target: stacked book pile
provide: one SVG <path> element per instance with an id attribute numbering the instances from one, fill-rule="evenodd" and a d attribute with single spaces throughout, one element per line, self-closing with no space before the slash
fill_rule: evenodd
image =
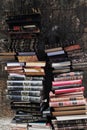
<path id="1" fill-rule="evenodd" d="M 0 62 L 13 61 L 15 61 L 16 57 L 16 53 L 14 52 L 1 52 L 0 55 Z"/>
<path id="2" fill-rule="evenodd" d="M 6 69 L 8 73 L 7 88 L 7 96 L 11 101 L 11 108 L 15 110 L 16 112 L 16 114 L 13 120 L 13 122 L 20 123 L 28 123 L 33 121 L 37 121 L 41 119 L 42 119 L 42 113 L 44 106 L 44 97 L 45 99 L 44 90 L 44 79 L 45 73 L 44 68 L 46 64 L 44 61 L 39 61 L 35 60 L 38 59 L 35 53 L 33 52 L 25 52 L 25 54 L 29 54 L 27 59 L 27 55 L 25 55 L 26 58 L 24 58 L 24 56 L 22 52 L 20 53 L 23 55 L 23 59 L 21 60 L 18 59 L 18 62 L 8 62 L 6 68 L 5 66 L 5 71 Z M 19 54 L 18 57 L 19 59 Z M 30 54 L 30 58 L 29 56 Z"/>
<path id="3" fill-rule="evenodd" d="M 54 129 L 57 130 L 72 130 L 85 129 L 83 128 L 87 127 L 87 118 L 86 111 L 87 113 L 86 106 L 86 101 L 84 95 L 84 91 L 85 89 L 83 85 L 82 86 L 83 76 L 83 72 L 81 71 L 71 71 L 71 63 L 68 58 L 63 59 L 63 62 L 61 57 L 63 55 L 62 54 L 58 56 L 57 54 L 57 60 L 55 60 L 55 56 L 53 61 L 52 58 L 53 58 L 48 52 L 47 54 L 49 57 L 49 59 L 51 62 L 53 70 L 53 74 L 52 89 L 49 94 L 49 105 L 51 109 L 52 119 L 52 124 Z M 59 50 L 58 52 L 55 52 L 58 54 Z M 51 55 L 53 53 L 52 51 Z M 59 59 L 59 62 L 58 60 Z M 66 69 L 67 68 L 69 69 Z"/>
<path id="4" fill-rule="evenodd" d="M 87 53 L 83 51 L 83 50 L 79 44 L 74 44 L 76 45 L 71 45 L 64 48 L 64 49 L 66 52 L 69 58 L 71 59 L 72 63 L 72 69 L 75 70 L 86 70 L 87 68 Z"/>

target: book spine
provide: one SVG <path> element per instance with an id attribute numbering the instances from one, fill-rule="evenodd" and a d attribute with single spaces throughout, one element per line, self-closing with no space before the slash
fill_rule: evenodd
<path id="1" fill-rule="evenodd" d="M 41 92 L 39 91 L 8 91 L 8 93 L 7 91 L 8 95 L 13 95 L 26 96 L 41 96 Z"/>
<path id="2" fill-rule="evenodd" d="M 47 62 L 27 62 L 26 65 L 26 67 L 45 67 L 46 63 Z"/>
<path id="3" fill-rule="evenodd" d="M 7 80 L 7 85 L 9 86 L 13 86 L 11 85 L 16 86 L 14 85 L 18 86 L 16 85 L 21 86 L 19 85 L 28 86 L 42 86 L 43 85 L 43 81 L 30 81 L 28 80 L 24 81 L 26 80 L 21 81 L 23 80 L 17 81 L 19 80 L 15 81 L 11 80 Z"/>
<path id="4" fill-rule="evenodd" d="M 64 48 L 65 51 L 71 51 L 81 49 L 80 45 L 78 44 L 74 45 L 71 45 L 67 47 Z"/>
<path id="5" fill-rule="evenodd" d="M 73 92 L 77 92 L 84 91 L 84 87 L 80 87 L 76 88 L 73 88 L 67 89 L 55 90 L 55 94 L 56 94 L 69 93 Z"/>
<path id="6" fill-rule="evenodd" d="M 52 64 L 53 69 L 54 68 L 59 67 L 63 66 L 61 67 L 66 66 L 70 66 L 71 64 L 71 62 L 69 61 L 63 61 L 65 62 L 53 63 Z"/>
<path id="7" fill-rule="evenodd" d="M 76 124 L 80 125 L 83 124 L 83 125 L 87 124 L 87 119 L 82 119 L 84 120 L 80 119 L 78 120 L 69 120 L 65 121 L 61 121 L 57 122 L 57 121 L 54 122 L 58 124 L 56 125 L 64 125 L 62 124 L 66 125 L 70 124 L 71 125 Z"/>
<path id="8" fill-rule="evenodd" d="M 52 97 L 65 97 L 69 96 L 67 97 L 74 96 L 83 96 L 84 94 L 84 92 L 82 91 L 78 92 L 74 92 L 70 93 L 65 93 L 58 95 L 57 95 L 52 92 L 49 93 L 49 97 L 51 98 Z"/>
<path id="9" fill-rule="evenodd" d="M 56 48 L 46 49 L 45 52 L 46 53 L 58 51 L 60 51 L 64 49 L 61 47 Z"/>
<path id="10" fill-rule="evenodd" d="M 52 83 L 52 86 L 61 86 L 65 85 L 78 84 L 82 84 L 82 80 L 71 80 L 69 81 L 57 81 L 59 82 L 55 81 L 57 82 L 53 81 Z"/>
<path id="11" fill-rule="evenodd" d="M 81 85 L 76 85 L 78 84 L 74 85 L 70 85 L 58 86 L 58 87 L 56 86 L 52 86 L 52 87 L 53 92 L 55 90 L 63 89 L 76 88 L 81 87 Z"/>
<path id="12" fill-rule="evenodd" d="M 62 77 L 73 76 L 78 76 L 83 75 L 83 72 L 81 71 L 77 71 L 75 72 L 63 73 L 56 76 L 57 78 L 60 77 L 58 78 Z"/>
<path id="13" fill-rule="evenodd" d="M 83 79 L 83 76 L 81 75 L 79 76 L 73 76 L 69 77 L 71 76 L 66 77 L 54 78 L 54 81 L 63 81 L 72 80 L 76 80 Z"/>
<path id="14" fill-rule="evenodd" d="M 8 62 L 7 65 L 7 67 L 14 66 L 24 66 L 26 64 L 23 62 Z"/>
<path id="15" fill-rule="evenodd" d="M 14 90 L 19 90 L 22 91 L 20 90 L 27 91 L 42 91 L 43 90 L 43 86 L 7 86 L 7 89 L 9 90 L 16 91 Z"/>
<path id="16" fill-rule="evenodd" d="M 55 107 L 52 109 L 55 111 L 59 111 L 72 110 L 85 110 L 86 109 L 86 105 L 80 105 L 78 106 L 73 106 L 69 107 L 71 106 L 65 107 L 67 106 L 63 107 L 57 107 L 59 108 Z"/>
<path id="17" fill-rule="evenodd" d="M 72 96 L 70 97 L 61 98 L 53 97 L 55 98 L 50 98 L 50 102 L 54 102 L 67 101 L 71 101 L 80 100 L 84 99 L 84 96 L 79 97 L 75 96 L 74 97 Z"/>
<path id="18" fill-rule="evenodd" d="M 40 103 L 41 101 L 41 97 L 38 97 L 34 96 L 36 97 L 32 96 L 23 96 L 11 95 L 7 95 L 7 98 L 13 101 L 20 101 L 31 102 Z"/>
<path id="19" fill-rule="evenodd" d="M 18 55 L 21 56 L 28 56 L 29 55 L 30 56 L 35 55 L 35 52 L 18 52 Z"/>
<path id="20" fill-rule="evenodd" d="M 71 111 L 67 110 L 69 111 L 61 111 L 57 112 L 59 111 L 55 112 L 52 112 L 52 115 L 55 116 L 60 116 L 73 115 L 86 114 L 87 110 L 78 110 L 80 111 L 76 110 L 71 110 L 73 111 L 69 110 Z"/>
<path id="21" fill-rule="evenodd" d="M 58 55 L 65 54 L 64 50 L 61 50 L 61 51 L 49 52 L 46 54 L 49 56 L 53 56 Z"/>
<path id="22" fill-rule="evenodd" d="M 15 76 L 17 75 L 10 76 L 9 74 L 8 79 L 9 80 L 31 80 L 29 81 L 38 80 L 36 81 L 40 80 L 38 81 L 43 80 L 44 80 L 44 77 L 42 76 L 43 77 L 39 76 L 34 77 L 36 76 L 26 76 L 28 77 L 24 76 Z"/>
<path id="23" fill-rule="evenodd" d="M 86 130 L 87 129 L 87 125 L 82 125 L 78 126 L 72 126 L 60 128 L 57 127 L 53 129 L 57 130 Z"/>
<path id="24" fill-rule="evenodd" d="M 86 104 L 86 100 L 84 98 L 83 100 L 79 100 L 71 101 L 59 102 L 49 102 L 49 106 L 52 107 L 56 107 L 69 106 L 81 105 L 85 105 Z"/>

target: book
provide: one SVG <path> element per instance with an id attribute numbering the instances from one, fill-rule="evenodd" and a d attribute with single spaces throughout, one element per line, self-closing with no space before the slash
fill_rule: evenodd
<path id="1" fill-rule="evenodd" d="M 13 56 L 17 54 L 14 52 L 0 52 L 0 56 Z"/>
<path id="2" fill-rule="evenodd" d="M 55 94 L 60 94 L 64 93 L 77 92 L 84 91 L 85 88 L 83 87 L 79 87 L 77 88 L 73 88 L 65 89 L 55 90 Z"/>
<path id="3" fill-rule="evenodd" d="M 9 95 L 13 95 L 26 96 L 41 96 L 41 91 L 11 91 L 7 90 L 7 94 Z"/>
<path id="4" fill-rule="evenodd" d="M 62 101 L 69 101 L 80 100 L 84 99 L 84 96 L 78 96 L 80 97 L 76 96 L 73 97 L 74 96 L 72 96 L 70 97 L 62 97 L 60 98 L 56 97 L 50 98 L 50 102 L 55 102 L 59 101 L 57 102 Z"/>
<path id="5" fill-rule="evenodd" d="M 28 68 L 24 68 L 25 75 L 37 76 L 35 75 L 40 76 L 44 76 L 45 74 L 44 69 L 40 67 L 37 67 L 33 68 L 35 67 L 32 67 Z"/>
<path id="6" fill-rule="evenodd" d="M 6 65 L 10 67 L 11 66 L 24 66 L 26 64 L 23 62 L 7 62 L 7 64 Z"/>
<path id="7" fill-rule="evenodd" d="M 8 80 L 44 80 L 44 77 L 42 76 L 30 76 L 20 75 L 19 73 L 19 75 L 15 73 L 12 73 L 8 75 Z"/>
<path id="8" fill-rule="evenodd" d="M 38 59 L 36 55 L 32 56 L 17 56 L 19 62 L 30 62 L 33 61 L 31 62 L 38 61 Z"/>
<path id="9" fill-rule="evenodd" d="M 76 106 L 81 105 L 85 105 L 86 104 L 86 100 L 84 99 L 82 100 L 69 101 L 57 102 L 49 102 L 49 106 L 52 107 L 56 107 L 69 106 L 74 106 L 78 105 Z"/>
<path id="10" fill-rule="evenodd" d="M 5 66 L 5 70 L 9 71 L 13 71 L 16 70 L 14 71 L 18 70 L 22 70 L 24 68 L 21 66 Z"/>
<path id="11" fill-rule="evenodd" d="M 83 91 L 77 92 L 65 93 L 57 95 L 51 91 L 50 90 L 49 97 L 65 97 L 69 96 L 67 97 L 74 96 L 83 96 L 84 94 L 84 92 Z"/>
<path id="12" fill-rule="evenodd" d="M 65 47 L 64 46 L 64 50 L 68 52 L 69 51 L 77 50 L 81 49 L 80 45 L 78 44 L 74 44 L 76 45 L 72 45 Z"/>
<path id="13" fill-rule="evenodd" d="M 46 49 L 45 52 L 46 53 L 58 51 L 60 51 L 64 49 L 61 47 L 56 48 Z"/>
<path id="14" fill-rule="evenodd" d="M 80 85 L 74 84 L 76 85 L 69 85 L 57 86 L 52 86 L 52 91 L 64 89 L 76 88 L 83 87 Z"/>
<path id="15" fill-rule="evenodd" d="M 20 56 L 29 56 L 36 55 L 36 53 L 34 52 L 18 52 L 17 55 Z"/>
<path id="16" fill-rule="evenodd" d="M 86 109 L 86 105 L 79 105 L 77 106 L 71 106 L 59 107 L 54 107 L 53 110 L 56 111 L 62 111 L 75 110 L 85 110 Z"/>
<path id="17" fill-rule="evenodd" d="M 70 72 L 70 67 L 65 69 L 60 68 L 62 69 L 56 69 L 52 71 L 54 75 L 57 74 L 65 73 L 66 72 Z"/>
<path id="18" fill-rule="evenodd" d="M 76 120 L 87 119 L 87 115 L 85 113 L 84 115 L 82 114 L 78 115 L 74 115 L 64 116 L 60 117 L 62 116 L 58 116 L 56 117 L 57 121 L 63 121 L 70 120 L 68 121 L 72 120 Z"/>
<path id="19" fill-rule="evenodd" d="M 69 111 L 53 111 L 52 114 L 54 116 L 62 116 L 75 115 L 86 114 L 87 112 L 87 110 L 69 110 L 71 111 L 67 110 Z"/>
<path id="20" fill-rule="evenodd" d="M 72 80 L 76 80 L 83 79 L 83 75 L 78 75 L 80 76 L 71 76 L 61 77 L 57 77 L 59 78 L 54 77 L 54 81 L 61 81 Z"/>
<path id="21" fill-rule="evenodd" d="M 15 61 L 16 57 L 13 55 L 0 55 L 0 61 Z"/>
<path id="22" fill-rule="evenodd" d="M 62 125 L 66 125 L 70 124 L 71 125 L 78 124 L 78 125 L 82 124 L 86 124 L 87 123 L 87 119 L 82 119 L 70 120 L 58 121 L 55 119 L 53 119 L 52 122 L 53 124 L 57 124 L 58 126 Z M 72 116 L 73 116 L 73 115 L 72 114 Z M 78 115 L 77 114 L 77 116 L 78 116 Z"/>
<path id="23" fill-rule="evenodd" d="M 68 73 L 64 73 L 56 75 L 55 74 L 55 78 L 65 77 L 78 76 L 82 76 L 83 75 L 83 71 L 72 71 Z"/>
<path id="24" fill-rule="evenodd" d="M 49 52 L 47 54 L 48 57 L 53 56 L 65 54 L 64 50 L 59 50 L 61 51 Z"/>
<path id="25" fill-rule="evenodd" d="M 55 63 L 64 61 L 68 61 L 68 56 L 67 58 L 65 54 L 62 55 L 57 56 L 53 56 L 49 57 L 49 62 L 51 63 Z"/>
<path id="26" fill-rule="evenodd" d="M 71 62 L 69 61 L 63 61 L 65 62 L 53 63 L 52 62 L 52 67 L 54 68 L 58 67 L 57 68 L 59 67 L 60 69 L 60 67 L 69 66 L 71 65 Z"/>
<path id="27" fill-rule="evenodd" d="M 82 80 L 71 80 L 67 81 L 54 81 L 52 82 L 52 86 L 60 86 L 67 85 L 71 85 L 74 84 L 72 85 L 77 84 L 82 84 Z"/>
<path id="28" fill-rule="evenodd" d="M 41 106 L 40 103 L 33 103 L 20 101 L 19 102 L 15 101 L 13 101 L 9 104 L 11 104 L 11 106 L 19 107 L 18 106 L 24 107 L 28 107 L 32 109 L 36 108 L 34 109 L 40 109 Z"/>
<path id="29" fill-rule="evenodd" d="M 28 76 L 35 76 L 33 75 L 38 76 L 45 76 L 45 73 L 43 72 L 25 72 L 25 75 Z"/>
<path id="30" fill-rule="evenodd" d="M 76 126 L 70 126 L 58 128 L 59 127 L 55 127 L 54 126 L 55 130 L 57 129 L 58 130 L 86 130 L 87 129 L 87 125 L 82 125 L 78 126 L 74 125 Z"/>
<path id="31" fill-rule="evenodd" d="M 23 80 L 15 80 L 17 81 L 11 80 L 7 80 L 7 86 L 13 86 L 11 85 L 16 86 L 18 85 L 23 86 L 42 86 L 43 85 L 43 81 L 39 80 L 41 81 L 35 81 Z"/>
<path id="32" fill-rule="evenodd" d="M 32 72 L 30 73 L 36 72 L 36 73 L 40 72 L 44 73 L 44 69 L 42 68 L 36 68 L 30 67 L 32 68 L 24 68 L 24 71 L 27 72 Z"/>
<path id="33" fill-rule="evenodd" d="M 13 95 L 6 95 L 7 99 L 9 99 L 13 101 L 22 101 L 29 102 L 27 101 L 31 102 L 40 103 L 41 101 L 41 97 L 31 96 L 25 96 Z"/>
<path id="34" fill-rule="evenodd" d="M 21 123 L 18 124 L 14 123 L 10 123 L 10 129 L 13 130 L 27 130 L 28 126 L 27 124 L 19 124 Z"/>
<path id="35" fill-rule="evenodd" d="M 47 62 L 39 61 L 37 62 L 26 62 L 26 65 L 24 66 L 29 67 L 45 67 L 46 63 Z"/>
<path id="36" fill-rule="evenodd" d="M 22 90 L 25 91 L 39 91 L 37 90 L 42 91 L 43 90 L 43 86 L 7 86 L 7 89 L 13 91 L 17 90 L 22 91 Z"/>

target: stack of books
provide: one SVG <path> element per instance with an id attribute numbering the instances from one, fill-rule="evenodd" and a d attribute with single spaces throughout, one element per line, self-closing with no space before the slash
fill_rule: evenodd
<path id="1" fill-rule="evenodd" d="M 72 71 L 71 60 L 70 62 L 69 58 L 65 58 L 65 61 L 64 58 L 62 62 L 61 54 L 56 61 L 55 58 L 56 57 L 54 57 L 51 58 L 51 54 L 50 56 L 48 52 L 49 59 L 51 62 L 51 63 L 53 70 L 53 75 L 52 88 L 49 94 L 49 105 L 51 110 L 52 118 L 52 124 L 54 129 L 57 130 L 74 130 L 81 129 L 85 128 L 86 124 L 86 120 L 85 119 L 87 115 L 85 114 L 87 113 L 86 106 L 86 100 L 84 96 L 84 92 L 85 88 L 82 83 L 83 83 L 83 72 L 81 71 Z M 76 120 L 76 117 L 78 117 L 79 121 Z M 80 117 L 80 115 L 82 117 L 82 121 Z M 58 55 L 59 49 L 58 52 L 56 52 Z M 64 119 L 66 120 L 64 123 Z M 53 58 L 54 58 L 54 60 L 51 59 Z M 61 60 L 61 62 L 60 63 L 60 58 Z M 68 57 L 67 55 L 66 57 Z M 75 127 L 74 125 L 75 123 Z M 55 61 L 57 62 L 54 62 Z M 66 69 L 67 68 L 69 69 Z"/>
<path id="2" fill-rule="evenodd" d="M 0 62 L 15 61 L 16 57 L 16 53 L 14 52 L 1 52 L 0 55 Z"/>
<path id="3" fill-rule="evenodd" d="M 64 49 L 66 52 L 72 63 L 72 69 L 75 70 L 82 70 L 82 71 L 87 69 L 87 53 L 83 51 L 83 50 L 79 44 L 74 44 L 76 45 L 71 45 L 64 48 Z"/>
<path id="4" fill-rule="evenodd" d="M 24 55 L 22 60 L 18 59 L 18 62 L 8 62 L 6 67 L 5 65 L 5 71 L 6 69 L 8 73 L 7 88 L 7 96 L 11 101 L 11 108 L 15 110 L 16 112 L 16 114 L 13 120 L 13 122 L 20 123 L 26 123 L 39 120 L 42 119 L 42 112 L 44 108 L 44 102 L 45 98 L 44 89 L 44 79 L 45 73 L 44 68 L 46 64 L 46 62 L 42 61 L 41 62 L 36 60 L 36 58 L 38 59 L 35 53 L 33 52 L 28 52 L 22 53 L 21 51 L 21 54 L 26 54 L 25 57 L 27 57 L 27 53 L 29 58 L 24 58 Z M 29 56 L 30 54 L 30 58 Z M 19 55 L 18 56 L 19 58 Z"/>

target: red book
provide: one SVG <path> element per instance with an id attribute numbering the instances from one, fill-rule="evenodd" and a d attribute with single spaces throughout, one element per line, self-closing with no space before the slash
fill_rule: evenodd
<path id="1" fill-rule="evenodd" d="M 81 79 L 79 80 L 75 80 L 63 81 L 54 81 L 52 82 L 52 86 L 60 86 L 67 85 L 78 84 L 82 84 L 82 80 Z"/>
<path id="2" fill-rule="evenodd" d="M 55 90 L 55 94 L 56 94 L 69 93 L 73 92 L 77 92 L 84 91 L 84 86 L 82 87 L 76 88 L 64 89 L 59 90 Z"/>

